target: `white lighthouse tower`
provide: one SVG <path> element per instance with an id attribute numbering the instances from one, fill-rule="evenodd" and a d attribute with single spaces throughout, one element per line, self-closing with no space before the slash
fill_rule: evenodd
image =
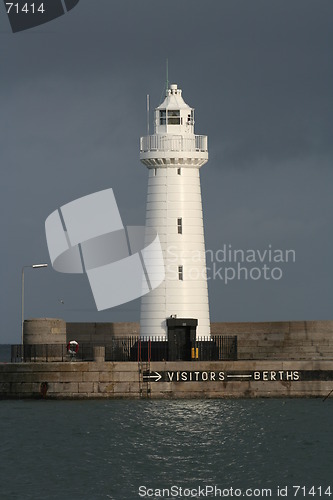
<path id="1" fill-rule="evenodd" d="M 208 160 L 207 136 L 194 134 L 194 110 L 184 102 L 181 91 L 176 84 L 171 84 L 163 103 L 155 109 L 154 134 L 140 138 L 140 161 L 148 167 L 149 175 L 146 214 L 146 227 L 156 230 L 159 236 L 163 253 L 165 266 L 165 280 L 160 286 L 142 298 L 140 328 L 142 337 L 160 336 L 166 338 L 168 333 L 167 322 L 168 318 L 189 318 L 197 320 L 196 338 L 199 340 L 210 336 L 210 324 L 202 208 L 199 170 Z"/>

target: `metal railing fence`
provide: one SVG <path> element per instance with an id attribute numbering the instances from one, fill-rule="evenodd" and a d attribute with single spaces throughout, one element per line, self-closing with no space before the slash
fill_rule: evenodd
<path id="1" fill-rule="evenodd" d="M 206 152 L 208 149 L 207 136 L 199 135 L 195 135 L 191 137 L 185 137 L 181 135 L 148 135 L 140 138 L 140 152 L 157 151 L 197 151 Z"/>
<path id="2" fill-rule="evenodd" d="M 94 347 L 101 346 L 105 348 L 105 361 L 115 361 L 119 362 L 132 361 L 159 361 L 178 360 L 177 356 L 177 352 L 165 337 L 142 338 L 135 336 L 130 337 L 112 338 L 108 342 L 88 343 L 80 343 L 79 348 L 76 354 L 69 352 L 65 344 L 26 344 L 22 346 L 21 344 L 11 346 L 11 363 L 26 362 L 61 362 L 73 360 L 80 361 L 94 361 Z M 215 335 L 208 338 L 202 338 L 190 344 L 187 348 L 186 360 L 212 361 L 223 360 L 237 360 L 237 336 L 225 336 Z M 184 347 L 182 347 L 181 356 L 184 352 Z M 176 358 L 172 357 L 176 352 Z M 185 358 L 178 357 L 184 361 Z"/>

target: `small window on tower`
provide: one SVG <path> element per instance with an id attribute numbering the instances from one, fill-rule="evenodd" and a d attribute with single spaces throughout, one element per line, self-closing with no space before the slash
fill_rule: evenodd
<path id="1" fill-rule="evenodd" d="M 168 110 L 168 125 L 180 125 L 180 110 Z"/>
<path id="2" fill-rule="evenodd" d="M 178 276 L 179 280 L 183 280 L 183 266 L 178 266 Z"/>
<path id="3" fill-rule="evenodd" d="M 189 114 L 188 115 L 187 121 L 188 125 L 194 125 L 194 110 L 191 110 L 191 113 Z"/>
<path id="4" fill-rule="evenodd" d="M 182 218 L 178 218 L 177 221 L 178 230 L 178 234 L 182 234 Z"/>
<path id="5" fill-rule="evenodd" d="M 160 125 L 165 125 L 166 123 L 166 110 L 164 109 L 165 110 L 160 110 L 159 114 L 160 118 Z"/>
<path id="6" fill-rule="evenodd" d="M 180 175 L 181 175 L 181 168 L 178 168 L 177 170 L 177 174 Z"/>

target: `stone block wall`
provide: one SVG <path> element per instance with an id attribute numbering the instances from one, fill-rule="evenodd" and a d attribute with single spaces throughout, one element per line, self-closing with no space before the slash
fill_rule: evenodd
<path id="1" fill-rule="evenodd" d="M 118 398 L 230 398 L 247 397 L 251 398 L 264 397 L 318 397 L 325 398 L 333 388 L 333 361 L 230 361 L 228 362 L 153 362 L 149 365 L 132 362 L 115 363 L 111 362 L 83 362 L 0 364 L 0 398 L 44 398 L 51 399 Z M 147 370 L 153 377 L 151 381 L 147 381 Z"/>
<path id="2" fill-rule="evenodd" d="M 24 344 L 62 344 L 66 343 L 66 332 L 67 326 L 65 321 L 61 319 L 49 318 L 32 318 L 24 321 L 23 336 Z"/>
<path id="3" fill-rule="evenodd" d="M 211 323 L 211 334 L 216 335 L 236 335 L 238 344 L 238 359 L 273 359 L 296 360 L 323 359 L 333 359 L 333 321 L 291 321 L 293 322 Z M 111 323 L 66 323 L 62 320 L 40 318 L 25 321 L 24 335 L 25 343 L 43 343 L 47 344 L 60 343 L 67 344 L 71 339 L 82 343 L 106 344 L 111 338 L 120 337 L 138 336 L 140 332 L 140 324 L 133 322 Z"/>
<path id="4" fill-rule="evenodd" d="M 81 322 L 75 323 L 67 322 L 67 341 L 76 340 L 80 343 L 104 343 L 109 342 L 110 338 L 121 337 L 138 336 L 140 333 L 140 324 L 136 322 L 100 323 L 85 323 Z"/>
<path id="5" fill-rule="evenodd" d="M 333 321 L 295 321 L 291 322 L 273 322 L 251 323 L 212 323 L 211 328 L 212 335 L 237 335 L 238 351 L 238 359 L 277 359 L 292 360 L 333 359 Z"/>

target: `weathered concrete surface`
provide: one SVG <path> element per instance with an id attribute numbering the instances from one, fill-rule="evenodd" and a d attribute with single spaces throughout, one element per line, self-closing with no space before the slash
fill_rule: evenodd
<path id="1" fill-rule="evenodd" d="M 47 318 L 37 318 L 33 319 L 24 320 L 23 331 L 23 338 L 24 344 L 66 344 L 66 323 L 63 319 Z"/>
<path id="2" fill-rule="evenodd" d="M 118 337 L 123 337 L 138 336 L 140 333 L 140 324 L 133 322 L 105 323 L 73 323 L 67 322 L 67 341 L 76 340 L 80 343 L 107 343 L 111 338 Z"/>
<path id="3" fill-rule="evenodd" d="M 44 396 L 53 399 L 72 398 L 76 399 L 85 398 L 230 398 L 247 397 L 251 398 L 266 397 L 325 397 L 333 388 L 333 361 L 272 361 L 259 361 L 203 362 L 155 362 L 138 364 L 134 362 L 84 362 L 0 364 L 0 398 L 39 398 Z M 146 380 L 147 371 L 153 377 L 151 381 Z M 160 381 L 153 381 L 161 375 Z M 187 381 L 181 380 L 186 377 Z"/>
<path id="4" fill-rule="evenodd" d="M 333 321 L 294 321 L 290 322 L 273 322 L 251 323 L 211 323 L 211 331 L 213 335 L 237 335 L 238 353 L 238 359 L 288 359 L 297 360 L 320 359 L 333 359 Z"/>
<path id="5" fill-rule="evenodd" d="M 289 322 L 224 323 L 211 323 L 211 331 L 213 335 L 237 335 L 238 345 L 238 359 L 291 359 L 296 360 L 319 359 L 333 359 L 333 321 L 291 321 Z M 140 323 L 66 323 L 61 320 L 38 319 L 25 321 L 25 343 L 29 344 L 38 343 L 50 344 L 55 343 L 66 343 L 71 340 L 76 340 L 80 343 L 93 343 L 97 345 L 107 343 L 111 338 L 120 337 L 136 336 L 140 334 Z"/>
<path id="6" fill-rule="evenodd" d="M 105 360 L 105 347 L 103 346 L 94 346 L 93 349 L 93 353 L 94 361 L 98 363 L 104 362 Z"/>

